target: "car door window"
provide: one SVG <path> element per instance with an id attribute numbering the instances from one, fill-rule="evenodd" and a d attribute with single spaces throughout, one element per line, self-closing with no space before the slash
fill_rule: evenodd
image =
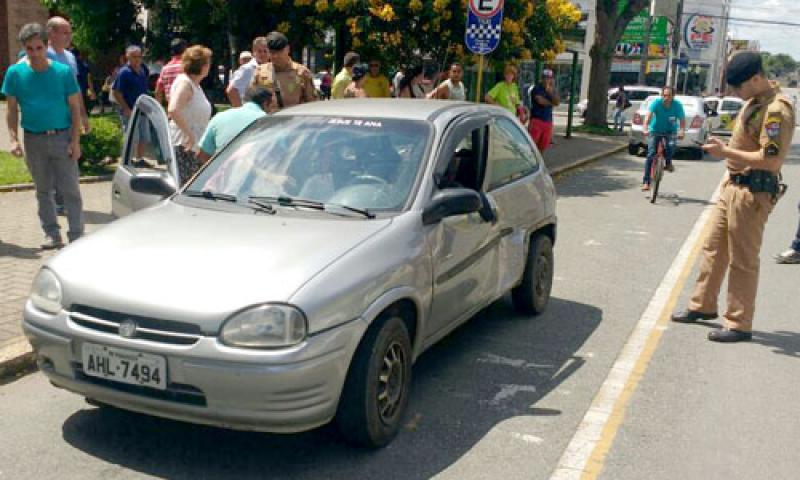
<path id="1" fill-rule="evenodd" d="M 741 104 L 734 102 L 728 101 L 724 101 L 722 105 L 722 110 L 728 112 L 737 112 L 741 108 Z"/>
<path id="2" fill-rule="evenodd" d="M 446 167 L 443 172 L 437 175 L 436 179 L 437 187 L 441 189 L 452 188 L 466 188 L 478 191 L 481 185 L 481 178 L 479 164 L 481 129 L 478 128 L 470 131 L 459 140 L 451 155 Z"/>
<path id="3" fill-rule="evenodd" d="M 533 148 L 523 132 L 513 121 L 505 118 L 499 118 L 489 126 L 488 153 L 488 161 L 490 176 L 488 190 L 494 189 L 537 171 L 541 160 L 538 152 Z"/>
<path id="4" fill-rule="evenodd" d="M 155 170 L 166 171 L 167 167 L 166 157 L 163 152 L 161 143 L 154 125 L 147 114 L 142 111 L 138 111 L 131 124 L 132 129 L 128 154 L 125 161 L 128 166 L 138 171 L 145 170 Z"/>

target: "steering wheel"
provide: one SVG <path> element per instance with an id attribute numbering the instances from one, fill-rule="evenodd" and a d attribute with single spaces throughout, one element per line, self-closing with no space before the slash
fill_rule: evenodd
<path id="1" fill-rule="evenodd" d="M 382 178 L 372 175 L 359 175 L 348 182 L 348 186 L 352 185 L 363 184 L 375 184 L 379 185 L 384 186 L 388 185 L 388 182 Z"/>

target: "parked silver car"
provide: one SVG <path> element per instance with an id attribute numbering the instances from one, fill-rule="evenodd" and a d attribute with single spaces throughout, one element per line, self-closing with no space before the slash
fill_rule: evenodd
<path id="1" fill-rule="evenodd" d="M 689 151 L 694 159 L 698 160 L 703 158 L 704 153 L 700 146 L 706 142 L 709 136 L 711 127 L 710 119 L 715 113 L 707 110 L 701 97 L 677 95 L 674 100 L 680 102 L 684 109 L 686 125 L 685 137 L 677 142 L 677 148 Z M 654 95 L 645 100 L 634 115 L 633 121 L 630 129 L 628 151 L 632 155 L 646 154 L 647 140 L 643 135 L 643 124 L 652 102 L 660 96 Z"/>
<path id="2" fill-rule="evenodd" d="M 297 433 L 335 420 L 346 438 L 359 445 L 383 446 L 396 435 L 409 398 L 412 362 L 426 349 L 509 290 L 516 308 L 533 315 L 543 311 L 548 303 L 554 270 L 553 245 L 556 237 L 555 188 L 538 150 L 517 120 L 500 108 L 457 102 L 398 100 L 354 100 L 319 102 L 295 107 L 257 121 L 231 142 L 181 189 L 163 110 L 149 97 L 141 98 L 134 112 L 122 163 L 113 184 L 114 212 L 124 217 L 65 248 L 38 272 L 25 309 L 23 327 L 37 355 L 38 365 L 54 384 L 84 396 L 92 402 L 174 419 L 245 430 Z"/>

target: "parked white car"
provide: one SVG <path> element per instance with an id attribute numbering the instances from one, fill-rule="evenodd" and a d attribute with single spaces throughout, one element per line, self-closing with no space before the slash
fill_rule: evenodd
<path id="1" fill-rule="evenodd" d="M 705 108 L 703 97 L 677 95 L 674 99 L 680 102 L 684 109 L 686 121 L 686 130 L 684 138 L 677 141 L 677 148 L 689 150 L 696 161 L 703 158 L 703 152 L 700 146 L 706 142 L 710 133 L 710 117 Z M 646 153 L 646 140 L 643 135 L 643 124 L 648 112 L 650 104 L 660 96 L 652 95 L 645 100 L 634 114 L 630 131 L 628 151 L 632 156 Z"/>
<path id="2" fill-rule="evenodd" d="M 660 94 L 660 88 L 647 86 L 626 86 L 625 89 L 631 106 L 624 111 L 626 124 L 630 124 L 634 113 L 637 111 L 642 102 L 650 96 Z M 613 123 L 614 119 L 614 111 L 616 107 L 616 103 L 618 87 L 616 87 L 608 90 L 608 99 L 607 118 L 609 123 Z M 577 106 L 577 112 L 581 117 L 585 117 L 588 105 L 588 99 L 583 99 Z"/>
<path id="3" fill-rule="evenodd" d="M 737 97 L 727 96 L 725 97 L 706 97 L 704 100 L 707 109 L 718 114 L 711 117 L 711 132 L 716 135 L 731 135 L 733 127 L 733 123 L 745 101 Z"/>

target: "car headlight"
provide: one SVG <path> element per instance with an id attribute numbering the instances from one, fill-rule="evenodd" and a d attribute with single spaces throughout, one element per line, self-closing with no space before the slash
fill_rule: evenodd
<path id="1" fill-rule="evenodd" d="M 60 282 L 54 273 L 50 270 L 46 268 L 41 268 L 37 274 L 33 282 L 30 299 L 35 307 L 47 313 L 56 314 L 62 309 L 62 290 Z"/>
<path id="2" fill-rule="evenodd" d="M 224 323 L 220 335 L 220 340 L 225 344 L 230 346 L 250 348 L 272 348 L 293 346 L 303 341 L 307 334 L 307 322 L 304 313 L 295 307 L 283 304 L 267 304 L 245 310 L 235 314 Z"/>

